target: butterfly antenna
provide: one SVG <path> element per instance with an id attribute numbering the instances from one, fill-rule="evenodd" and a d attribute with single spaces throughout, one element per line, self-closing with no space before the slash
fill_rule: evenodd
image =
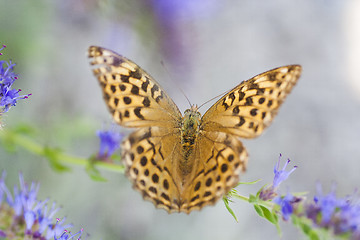
<path id="1" fill-rule="evenodd" d="M 226 91 L 212 98 L 199 106 L 198 109 L 202 108 L 201 107 L 215 99 L 224 95 L 228 92 L 230 91 Z"/>
<path id="2" fill-rule="evenodd" d="M 177 85 L 177 87 L 181 92 L 184 96 L 188 102 L 191 108 L 192 105 L 191 102 L 184 92 L 179 86 L 176 81 L 174 81 L 170 73 L 162 60 L 160 62 L 161 64 L 164 68 L 167 73 L 170 77 L 170 78 L 172 81 L 173 82 Z"/>

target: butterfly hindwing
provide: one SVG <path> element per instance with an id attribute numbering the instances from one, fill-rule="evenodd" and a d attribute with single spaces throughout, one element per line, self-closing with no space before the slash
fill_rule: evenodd
<path id="1" fill-rule="evenodd" d="M 232 135 L 221 132 L 202 132 L 199 136 L 198 142 L 195 147 L 195 152 L 197 161 L 194 167 L 195 171 L 188 183 L 182 195 L 183 202 L 182 211 L 188 213 L 193 210 L 198 210 L 207 205 L 212 205 L 220 199 L 225 194 L 238 183 L 240 171 L 245 171 L 248 157 L 247 152 L 238 138 Z"/>
<path id="2" fill-rule="evenodd" d="M 121 145 L 122 153 L 122 158 L 124 162 L 126 174 L 132 183 L 134 188 L 139 191 L 143 195 L 144 199 L 151 201 L 158 208 L 162 208 L 170 212 L 179 212 L 181 207 L 181 199 L 179 190 L 181 181 L 176 173 L 176 162 L 179 162 L 181 157 L 181 145 L 175 128 L 172 133 L 169 129 L 153 126 L 155 127 L 142 128 L 132 133 L 125 139 Z"/>

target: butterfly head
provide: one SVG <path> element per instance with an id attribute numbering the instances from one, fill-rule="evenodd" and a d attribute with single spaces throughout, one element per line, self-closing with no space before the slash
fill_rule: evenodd
<path id="1" fill-rule="evenodd" d="M 183 131 L 188 132 L 193 132 L 198 130 L 200 125 L 201 119 L 201 115 L 198 109 L 197 105 L 192 105 L 190 109 L 185 110 L 184 115 L 182 122 L 182 127 Z"/>

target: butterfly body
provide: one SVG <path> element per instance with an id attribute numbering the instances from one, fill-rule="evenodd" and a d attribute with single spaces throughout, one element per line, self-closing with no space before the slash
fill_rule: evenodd
<path id="1" fill-rule="evenodd" d="M 126 174 L 132 183 L 134 188 L 142 194 L 144 199 L 151 201 L 156 207 L 164 209 L 169 212 L 182 212 L 189 213 L 194 210 L 199 210 L 207 205 L 213 205 L 225 194 L 238 183 L 240 172 L 246 170 L 248 155 L 239 138 L 254 138 L 261 134 L 266 127 L 270 124 L 277 113 L 279 107 L 296 83 L 301 73 L 301 65 L 290 65 L 274 69 L 256 76 L 239 84 L 222 97 L 201 116 L 195 104 L 182 115 L 177 106 L 153 78 L 132 61 L 108 49 L 92 46 L 89 50 L 88 54 L 94 67 L 93 71 L 102 88 L 104 99 L 115 121 L 122 126 L 137 128 L 121 143 L 122 157 L 125 167 Z"/>
<path id="2" fill-rule="evenodd" d="M 183 153 L 182 151 L 183 157 L 179 165 L 182 173 L 185 176 L 191 172 L 194 160 L 192 156 L 195 148 L 196 141 L 200 131 L 201 115 L 198 111 L 196 106 L 192 106 L 191 108 L 186 110 L 182 119 L 181 126 L 181 142 Z"/>

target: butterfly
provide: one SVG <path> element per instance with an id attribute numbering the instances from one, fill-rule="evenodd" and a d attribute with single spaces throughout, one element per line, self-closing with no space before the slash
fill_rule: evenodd
<path id="1" fill-rule="evenodd" d="M 115 122 L 122 126 L 136 129 L 121 144 L 122 157 L 125 167 L 126 174 L 132 183 L 134 188 L 140 192 L 145 200 L 149 200 L 158 208 L 162 208 L 169 212 L 182 212 L 189 213 L 194 210 L 199 210 L 205 206 L 215 204 L 223 195 L 228 193 L 238 182 L 240 172 L 245 171 L 248 159 L 248 153 L 239 138 L 253 138 L 259 136 L 265 128 L 269 126 L 277 113 L 280 106 L 295 85 L 301 74 L 301 65 L 284 66 L 265 72 L 239 84 L 222 97 L 201 116 L 197 106 L 193 105 L 182 114 L 172 100 L 154 79 L 136 64 L 130 60 L 110 50 L 96 46 L 91 46 L 88 51 L 88 56 L 93 67 L 93 72 L 99 82 L 103 92 L 104 99 Z"/>

